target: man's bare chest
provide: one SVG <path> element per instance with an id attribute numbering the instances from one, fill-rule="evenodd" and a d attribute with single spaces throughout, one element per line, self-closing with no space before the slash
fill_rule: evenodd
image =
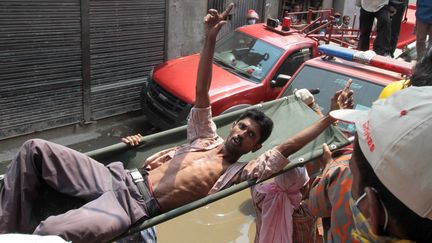
<path id="1" fill-rule="evenodd" d="M 171 162 L 172 165 L 177 165 L 178 173 L 194 173 L 195 175 L 200 172 L 201 173 L 211 175 L 220 176 L 221 172 L 222 174 L 226 168 L 223 156 L 219 152 L 215 148 L 214 150 L 189 152 L 181 155 L 182 156 L 174 156 Z"/>

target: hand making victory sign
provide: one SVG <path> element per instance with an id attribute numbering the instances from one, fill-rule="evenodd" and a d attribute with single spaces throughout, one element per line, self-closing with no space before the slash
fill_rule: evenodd
<path id="1" fill-rule="evenodd" d="M 219 31 L 224 24 L 226 24 L 226 19 L 228 15 L 234 6 L 233 2 L 232 4 L 229 4 L 225 11 L 219 14 L 217 10 L 213 9 L 209 10 L 207 15 L 204 18 L 205 35 L 211 38 L 216 38 L 217 35 Z"/>
<path id="2" fill-rule="evenodd" d="M 226 22 L 226 17 L 232 9 L 234 5 L 232 2 L 223 13 L 219 14 L 217 10 L 213 9 L 209 10 L 207 15 L 204 18 L 204 39 L 205 37 L 203 48 L 201 54 L 197 73 L 196 92 L 196 97 L 194 106 L 198 108 L 202 108 L 209 107 L 210 105 L 209 91 L 211 83 L 212 75 L 213 58 L 217 34 L 218 36 L 219 31 Z"/>

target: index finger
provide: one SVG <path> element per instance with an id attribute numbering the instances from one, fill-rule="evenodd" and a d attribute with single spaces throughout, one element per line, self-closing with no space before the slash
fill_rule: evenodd
<path id="1" fill-rule="evenodd" d="M 343 92 L 349 92 L 351 84 L 352 84 L 352 79 L 350 78 L 345 85 L 343 89 Z"/>
<path id="2" fill-rule="evenodd" d="M 230 12 L 234 6 L 234 3 L 230 3 L 226 9 L 221 15 L 222 19 L 223 19 L 225 20 L 227 16 Z"/>

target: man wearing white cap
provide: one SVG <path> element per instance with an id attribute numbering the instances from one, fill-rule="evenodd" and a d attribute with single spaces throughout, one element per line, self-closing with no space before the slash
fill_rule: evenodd
<path id="1" fill-rule="evenodd" d="M 251 9 L 249 11 L 248 9 L 247 16 L 247 21 L 248 25 L 252 24 L 256 24 L 257 23 L 259 19 L 259 15 L 258 14 L 255 10 Z"/>
<path id="2" fill-rule="evenodd" d="M 367 111 L 345 110 L 331 112 L 331 116 L 345 122 L 354 123 L 357 131 L 350 167 L 353 178 L 350 206 L 354 219 L 355 229 L 352 233 L 353 237 L 361 242 L 403 242 L 399 239 L 406 239 L 403 241 L 432 242 L 432 164 L 430 160 L 432 156 L 432 137 L 429 133 L 432 128 L 432 87 L 409 87 L 394 94 L 385 100 L 379 100 L 374 103 L 371 110 Z"/>

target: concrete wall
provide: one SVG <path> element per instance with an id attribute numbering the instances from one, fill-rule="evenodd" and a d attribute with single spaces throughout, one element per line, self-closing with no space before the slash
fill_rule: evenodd
<path id="1" fill-rule="evenodd" d="M 332 8 L 334 4 L 334 1 L 332 0 L 323 0 L 322 3 L 322 8 L 325 9 Z M 334 0 L 337 1 L 339 0 Z"/>
<path id="2" fill-rule="evenodd" d="M 269 18 L 277 18 L 279 13 L 279 9 L 280 1 L 278 0 L 265 0 L 264 15 L 263 22 L 266 22 L 266 19 Z"/>
<path id="3" fill-rule="evenodd" d="M 203 27 L 202 22 L 208 8 L 207 1 L 203 0 L 199 1 L 193 0 L 168 0 L 167 33 L 167 59 L 171 59 L 195 53 L 200 51 L 202 45 L 203 31 Z M 278 16 L 279 0 L 265 0 L 265 17 L 271 17 L 275 18 Z"/>
<path id="4" fill-rule="evenodd" d="M 201 47 L 203 32 L 202 20 L 207 11 L 207 1 L 185 0 L 168 0 L 167 37 L 167 58 L 170 59 L 191 54 L 199 51 Z"/>
<path id="5" fill-rule="evenodd" d="M 351 21 L 355 20 L 354 19 L 355 14 L 356 16 L 356 21 L 355 25 L 356 29 L 358 27 L 359 19 L 359 15 L 360 11 L 359 7 L 355 6 L 356 0 L 324 0 L 323 3 L 323 8 L 334 8 L 336 12 L 338 12 L 342 14 L 343 15 L 348 15 L 351 17 Z"/>
<path id="6" fill-rule="evenodd" d="M 356 0 L 348 0 L 344 1 L 338 0 L 341 1 L 343 3 L 341 13 L 343 13 L 343 15 L 349 15 L 351 18 L 351 25 L 354 20 L 354 16 L 356 16 L 355 19 L 355 28 L 358 28 L 359 24 L 360 8 L 356 6 L 355 7 Z"/>

